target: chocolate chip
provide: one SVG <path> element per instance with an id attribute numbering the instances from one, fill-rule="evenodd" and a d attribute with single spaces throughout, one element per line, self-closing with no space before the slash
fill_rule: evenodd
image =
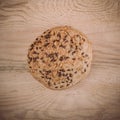
<path id="1" fill-rule="evenodd" d="M 65 60 L 69 58 L 68 56 L 64 56 L 64 55 L 60 57 L 59 60 L 61 61 Z"/>
<path id="2" fill-rule="evenodd" d="M 28 61 L 28 63 L 29 65 L 31 61 Z"/>
<path id="3" fill-rule="evenodd" d="M 64 58 L 66 59 L 65 60 L 69 58 L 68 56 Z"/>
<path id="4" fill-rule="evenodd" d="M 68 81 L 69 79 L 69 77 L 67 76 Z"/>
<path id="5" fill-rule="evenodd" d="M 65 48 L 67 46 L 63 46 L 62 43 L 59 47 Z"/>
<path id="6" fill-rule="evenodd" d="M 55 35 L 55 32 L 53 32 L 53 35 Z"/>
<path id="7" fill-rule="evenodd" d="M 33 51 L 33 54 L 40 54 L 35 51 Z"/>
<path id="8" fill-rule="evenodd" d="M 42 60 L 43 60 L 43 57 L 39 58 Z"/>
<path id="9" fill-rule="evenodd" d="M 71 40 L 71 43 L 73 43 L 73 39 L 71 38 L 70 42 Z"/>
<path id="10" fill-rule="evenodd" d="M 58 70 L 64 72 L 66 71 L 63 69 Z"/>
<path id="11" fill-rule="evenodd" d="M 46 76 L 47 75 L 51 73 L 51 70 L 47 70 L 46 72 Z"/>
<path id="12" fill-rule="evenodd" d="M 85 54 L 85 57 L 88 57 L 88 54 Z"/>
<path id="13" fill-rule="evenodd" d="M 48 79 L 51 80 L 53 78 L 49 77 Z"/>
<path id="14" fill-rule="evenodd" d="M 55 62 L 57 59 L 56 58 L 58 57 L 58 53 L 54 52 L 56 53 L 47 54 L 47 57 L 51 58 L 51 62 Z"/>
<path id="15" fill-rule="evenodd" d="M 59 33 L 58 32 L 57 37 L 59 37 L 59 40 L 61 38 L 61 34 Z"/>
<path id="16" fill-rule="evenodd" d="M 85 38 L 82 38 L 83 41 L 85 41 Z"/>
<path id="17" fill-rule="evenodd" d="M 49 33 L 44 36 L 46 39 L 50 38 L 51 34 L 50 36 L 50 33 Z"/>
<path id="18" fill-rule="evenodd" d="M 67 35 L 65 35 L 64 38 L 65 40 L 67 37 Z"/>
<path id="19" fill-rule="evenodd" d="M 54 53 L 55 56 L 58 57 L 58 53 Z"/>
<path id="20" fill-rule="evenodd" d="M 31 45 L 32 49 L 34 46 L 32 43 Z"/>
<path id="21" fill-rule="evenodd" d="M 60 88 L 64 87 L 65 86 L 61 85 Z"/>
<path id="22" fill-rule="evenodd" d="M 46 47 L 51 43 L 46 43 L 45 42 L 44 47 Z"/>
<path id="23" fill-rule="evenodd" d="M 63 61 L 64 58 L 62 56 L 58 59 L 61 61 Z"/>
<path id="24" fill-rule="evenodd" d="M 73 55 L 76 51 L 73 51 L 72 54 Z"/>
<path id="25" fill-rule="evenodd" d="M 32 43 L 29 50 L 32 50 L 34 46 Z"/>
<path id="26" fill-rule="evenodd" d="M 70 50 L 67 52 L 70 53 Z"/>
<path id="27" fill-rule="evenodd" d="M 50 66 L 52 65 L 48 64 L 49 67 L 52 67 Z"/>
<path id="28" fill-rule="evenodd" d="M 45 63 L 45 60 L 42 60 L 43 63 Z"/>
<path id="29" fill-rule="evenodd" d="M 71 85 L 69 84 L 65 85 L 67 86 Z"/>
<path id="30" fill-rule="evenodd" d="M 67 69 L 67 71 L 70 71 L 70 69 Z"/>
<path id="31" fill-rule="evenodd" d="M 47 31 L 43 32 L 43 34 L 47 33 L 45 32 Z"/>
<path id="32" fill-rule="evenodd" d="M 28 62 L 29 64 L 32 60 L 32 58 L 31 57 L 28 57 L 29 61 Z"/>
<path id="33" fill-rule="evenodd" d="M 75 60 L 77 58 L 72 58 L 72 60 Z"/>
<path id="34" fill-rule="evenodd" d="M 37 57 L 35 57 L 34 59 L 33 57 L 33 62 L 37 62 L 35 61 L 39 58 Z"/>
<path id="35" fill-rule="evenodd" d="M 81 55 L 84 55 L 84 52 L 82 52 Z"/>
<path id="36" fill-rule="evenodd" d="M 43 43 L 40 41 L 41 39 L 36 43 Z"/>
<path id="37" fill-rule="evenodd" d="M 55 62 L 57 60 L 53 58 L 49 61 L 51 62 Z"/>
<path id="38" fill-rule="evenodd" d="M 64 39 L 64 43 L 67 43 L 69 41 L 66 39 Z"/>
<path id="39" fill-rule="evenodd" d="M 38 40 L 38 38 L 35 39 Z"/>
<path id="40" fill-rule="evenodd" d="M 77 72 L 78 71 L 73 72 L 76 74 Z"/>
<path id="41" fill-rule="evenodd" d="M 48 34 L 50 34 L 52 32 L 48 30 L 49 31 Z"/>
<path id="42" fill-rule="evenodd" d="M 68 76 L 68 73 L 66 73 L 66 76 Z"/>
<path id="43" fill-rule="evenodd" d="M 48 83 L 49 87 L 51 84 L 49 80 Z"/>
<path id="44" fill-rule="evenodd" d="M 64 76 L 66 76 L 66 74 L 64 73 L 61 74 Z"/>
<path id="45" fill-rule="evenodd" d="M 69 76 L 72 77 L 74 76 L 70 73 Z"/>
<path id="46" fill-rule="evenodd" d="M 51 77 L 47 76 L 46 75 L 46 79 L 52 80 L 51 79 Z"/>
<path id="47" fill-rule="evenodd" d="M 53 44 L 52 47 L 55 48 L 57 47 Z"/>
<path id="48" fill-rule="evenodd" d="M 72 79 L 71 79 L 69 83 L 72 83 Z"/>
<path id="49" fill-rule="evenodd" d="M 54 42 L 52 43 L 58 42 L 60 41 L 56 39 L 52 41 Z"/>
<path id="50" fill-rule="evenodd" d="M 76 49 L 77 51 L 78 47 L 77 45 L 75 49 Z"/>
<path id="51" fill-rule="evenodd" d="M 60 71 L 57 72 L 57 73 L 60 78 L 62 75 Z"/>

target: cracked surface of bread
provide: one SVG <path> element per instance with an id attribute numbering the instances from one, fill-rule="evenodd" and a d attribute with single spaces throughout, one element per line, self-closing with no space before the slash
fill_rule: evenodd
<path id="1" fill-rule="evenodd" d="M 75 29 L 69 26 L 64 26 L 60 27 L 56 27 L 51 29 L 49 29 L 42 34 L 42 35 L 37 37 L 35 41 L 31 45 L 28 51 L 28 63 L 30 71 L 34 78 L 35 78 L 39 81 L 45 86 L 51 89 L 63 89 L 68 88 L 74 85 L 87 76 L 90 70 L 92 58 L 92 50 L 90 41 L 88 41 L 87 37 L 82 33 Z"/>

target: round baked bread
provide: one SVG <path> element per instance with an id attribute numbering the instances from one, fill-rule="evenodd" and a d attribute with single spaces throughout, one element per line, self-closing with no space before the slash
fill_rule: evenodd
<path id="1" fill-rule="evenodd" d="M 35 41 L 31 45 L 28 51 L 28 63 L 30 71 L 34 78 L 35 78 L 39 81 L 45 86 L 52 89 L 64 89 L 74 85 L 87 76 L 90 70 L 92 57 L 92 52 L 91 43 L 90 43 L 85 35 L 77 30 L 69 26 L 63 26 L 61 27 L 57 27 L 50 29 L 46 31 L 40 36 L 37 37 Z"/>

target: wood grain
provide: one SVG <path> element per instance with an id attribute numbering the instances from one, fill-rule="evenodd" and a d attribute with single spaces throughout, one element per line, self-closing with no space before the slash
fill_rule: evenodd
<path id="1" fill-rule="evenodd" d="M 68 120 L 119 120 L 120 118 L 120 108 L 119 110 L 120 102 L 120 0 L 19 0 L 0 0 L 0 120 Z M 47 29 L 62 25 L 69 25 L 85 33 L 91 41 L 93 45 L 93 57 L 92 68 L 90 73 L 88 77 L 72 88 L 61 91 L 56 91 L 50 90 L 44 87 L 33 78 L 28 71 L 26 59 L 27 59 L 27 53 L 28 47 L 33 41 L 37 36 Z"/>

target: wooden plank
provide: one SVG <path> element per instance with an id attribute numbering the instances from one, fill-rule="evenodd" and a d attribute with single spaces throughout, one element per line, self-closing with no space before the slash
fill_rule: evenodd
<path id="1" fill-rule="evenodd" d="M 26 0 L 10 0 L 12 1 L 5 0 L 1 0 L 0 3 L 0 120 L 54 120 L 67 120 L 65 119 L 74 120 L 119 120 L 120 118 L 119 112 L 120 100 L 120 46 L 119 48 L 120 42 L 120 0 L 91 0 L 93 1 L 85 0 L 86 1 L 80 0 L 35 0 L 28 1 Z M 36 37 L 49 28 L 62 25 L 69 25 L 85 33 L 92 42 L 93 50 L 93 55 L 92 68 L 90 73 L 88 77 L 72 88 L 61 91 L 56 91 L 50 90 L 46 88 L 33 78 L 28 71 L 27 64 L 27 55 L 28 47 L 33 41 Z"/>

